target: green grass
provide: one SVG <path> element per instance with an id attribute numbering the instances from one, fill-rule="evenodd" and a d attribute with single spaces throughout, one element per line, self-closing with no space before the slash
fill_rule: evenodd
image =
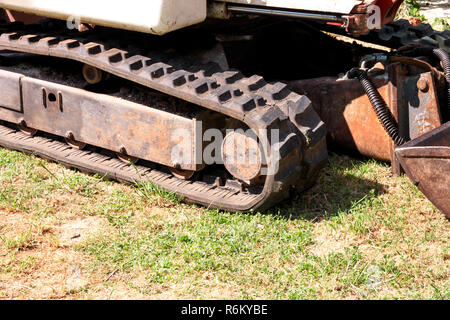
<path id="1" fill-rule="evenodd" d="M 433 20 L 429 21 L 424 14 L 424 11 L 428 5 L 427 2 L 415 0 L 406 0 L 401 6 L 397 14 L 397 18 L 400 19 L 416 18 L 420 19 L 423 23 L 428 23 L 436 30 L 442 31 L 445 30 L 450 30 L 450 22 L 449 17 L 435 17 Z M 442 4 L 442 8 L 446 8 L 444 4 Z"/>
<path id="2" fill-rule="evenodd" d="M 161 198 L 167 202 L 174 204 L 181 204 L 181 199 L 174 192 L 170 192 L 161 187 L 156 185 L 149 181 L 141 181 L 136 183 L 136 187 L 138 191 L 144 200 L 151 201 L 157 201 L 161 205 Z"/>
<path id="3" fill-rule="evenodd" d="M 419 18 L 423 21 L 426 21 L 425 15 L 421 14 L 421 7 L 420 3 L 416 0 L 406 0 L 405 3 L 408 10 L 408 15 L 411 17 L 415 17 Z"/>
<path id="4" fill-rule="evenodd" d="M 433 28 L 441 30 L 450 30 L 450 18 L 448 17 L 446 18 L 435 18 L 433 22 L 431 24 Z"/>
<path id="5" fill-rule="evenodd" d="M 128 186 L 66 169 L 59 165 L 17 152 L 0 149 L 0 223 L 0 263 L 0 283 L 21 283 L 22 287 L 11 293 L 8 286 L 0 289 L 5 297 L 112 298 L 131 298 L 258 299 L 449 299 L 449 267 L 448 222 L 406 177 L 392 177 L 388 165 L 372 160 L 358 160 L 345 156 L 331 155 L 330 164 L 321 174 L 318 184 L 311 190 L 264 213 L 228 213 L 184 204 L 173 194 L 151 184 Z M 76 221 L 98 221 L 84 230 L 80 241 L 64 240 L 62 230 Z M 74 264 L 83 270 L 83 290 L 67 290 L 67 272 Z M 46 282 L 51 282 L 54 292 L 43 294 Z"/>

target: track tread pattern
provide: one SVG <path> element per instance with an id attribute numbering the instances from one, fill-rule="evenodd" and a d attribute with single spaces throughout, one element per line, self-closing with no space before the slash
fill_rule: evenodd
<path id="1" fill-rule="evenodd" d="M 263 192 L 258 195 L 251 195 L 234 191 L 220 190 L 219 194 L 211 198 L 211 186 L 200 181 L 187 185 L 164 173 L 149 172 L 146 176 L 155 183 L 163 187 L 197 203 L 233 211 L 245 211 L 253 209 L 265 209 L 288 197 L 292 186 L 298 185 L 299 178 L 302 174 L 302 165 L 307 167 L 306 171 L 312 173 L 303 180 L 305 186 L 313 183 L 319 170 L 323 167 L 326 160 L 325 132 L 316 128 L 325 128 L 318 116 L 313 114 L 309 124 L 295 128 L 288 116 L 290 108 L 298 108 L 303 103 L 301 95 L 291 92 L 284 83 L 268 84 L 262 77 L 256 76 L 246 78 L 238 71 L 220 71 L 215 64 L 199 67 L 199 71 L 194 73 L 174 66 L 161 60 L 161 56 L 145 56 L 120 49 L 99 41 L 99 35 L 86 36 L 65 31 L 59 34 L 46 34 L 28 27 L 25 31 L 7 30 L 12 26 L 0 26 L 0 47 L 10 50 L 51 56 L 75 60 L 98 68 L 115 75 L 164 93 L 223 114 L 244 122 L 252 129 L 279 129 L 281 140 L 277 145 L 270 145 L 270 148 L 280 148 L 284 157 L 272 158 L 271 161 L 278 161 L 280 171 L 272 177 L 268 178 Z M 77 168 L 95 172 L 94 168 L 122 181 L 136 180 L 136 175 L 124 163 L 114 159 L 106 159 L 95 154 L 88 158 L 89 153 L 82 151 L 73 152 L 62 148 L 58 150 L 51 149 L 57 145 L 55 141 L 47 141 L 48 147 L 38 138 L 31 138 L 37 147 L 39 154 L 67 164 L 71 163 Z M 307 139 L 293 138 L 292 133 L 301 133 L 309 135 Z M 15 142 L 19 142 L 23 137 L 14 133 Z M 303 161 L 302 154 L 304 154 L 309 161 Z M 0 139 L 8 139 L 8 133 Z M 322 153 L 317 158 L 318 149 Z M 112 34 L 109 39 L 115 39 Z M 313 108 L 308 108 L 308 114 Z"/>
<path id="2" fill-rule="evenodd" d="M 371 41 L 396 49 L 403 46 L 414 45 L 425 45 L 443 49 L 450 53 L 450 30 L 440 31 L 434 30 L 430 24 L 423 24 L 416 26 L 411 25 L 408 20 L 401 19 L 382 27 L 382 29 L 371 32 L 367 37 L 369 41 Z"/>

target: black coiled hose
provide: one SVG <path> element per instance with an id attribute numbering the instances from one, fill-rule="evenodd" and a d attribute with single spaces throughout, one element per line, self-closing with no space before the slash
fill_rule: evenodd
<path id="1" fill-rule="evenodd" d="M 445 50 L 441 49 L 434 49 L 433 52 L 442 62 L 445 76 L 447 84 L 447 101 L 446 120 L 450 122 L 450 60 L 449 55 Z"/>
<path id="2" fill-rule="evenodd" d="M 349 73 L 349 78 L 358 78 L 374 109 L 381 123 L 388 134 L 392 139 L 397 146 L 400 146 L 407 142 L 407 140 L 400 136 L 398 126 L 394 117 L 390 111 L 386 103 L 379 93 L 364 70 L 354 68 Z"/>

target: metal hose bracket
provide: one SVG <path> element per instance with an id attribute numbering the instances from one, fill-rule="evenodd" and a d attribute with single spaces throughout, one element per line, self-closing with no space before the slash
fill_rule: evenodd
<path id="1" fill-rule="evenodd" d="M 447 90 L 447 107 L 442 109 L 442 113 L 445 115 L 446 121 L 450 121 L 450 59 L 449 54 L 446 50 L 442 49 L 436 49 L 432 47 L 426 46 L 421 46 L 408 50 L 403 51 L 400 53 L 404 56 L 412 57 L 417 56 L 428 56 L 430 57 L 435 56 L 441 61 L 444 74 L 446 82 Z M 433 73 L 436 75 L 436 72 Z"/>
<path id="2" fill-rule="evenodd" d="M 437 56 L 442 63 L 444 74 L 446 79 L 447 89 L 447 99 L 446 118 L 447 121 L 450 121 L 450 59 L 449 55 L 445 50 L 441 49 L 434 49 L 433 52 L 435 56 Z"/>

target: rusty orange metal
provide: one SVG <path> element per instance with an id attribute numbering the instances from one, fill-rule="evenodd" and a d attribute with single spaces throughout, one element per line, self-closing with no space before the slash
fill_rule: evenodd
<path id="1" fill-rule="evenodd" d="M 450 171 L 450 121 L 446 124 L 426 134 L 419 137 L 396 149 L 396 155 L 403 169 L 412 181 L 433 203 L 440 210 L 450 219 L 450 175 L 448 174 Z"/>
<path id="2" fill-rule="evenodd" d="M 342 80 L 332 77 L 323 78 L 295 81 L 289 83 L 290 87 L 298 93 L 307 95 L 312 101 L 314 107 L 327 126 L 329 144 L 352 151 L 356 151 L 363 155 L 386 161 L 395 162 L 394 151 L 394 144 L 382 126 L 358 80 Z M 442 123 L 434 80 L 431 72 L 416 71 L 406 66 L 396 63 L 386 67 L 386 73 L 371 78 L 399 124 L 401 136 L 412 139 L 439 127 Z"/>
<path id="3" fill-rule="evenodd" d="M 34 128 L 66 138 L 74 146 L 80 149 L 86 144 L 105 147 L 122 155 L 128 161 L 139 158 L 174 167 L 172 150 L 178 146 L 183 154 L 183 161 L 179 161 L 180 169 L 196 171 L 204 167 L 195 156 L 203 148 L 202 139 L 197 139 L 197 134 L 203 134 L 197 130 L 197 122 L 203 120 L 201 113 L 194 119 L 184 117 L 107 95 L 99 94 L 50 82 L 30 78 L 17 73 L 0 70 L 0 81 L 2 106 L 0 106 L 0 118 L 9 122 L 18 124 L 25 131 L 30 129 L 32 134 L 37 133 Z"/>
<path id="4" fill-rule="evenodd" d="M 391 155 L 392 141 L 381 126 L 368 98 L 357 80 L 348 80 L 338 81 L 337 78 L 328 77 L 309 80 L 296 81 L 290 84 L 293 89 L 299 93 L 307 95 L 312 101 L 314 107 L 326 125 L 328 130 L 328 141 L 330 145 L 334 145 L 349 150 L 358 152 L 366 156 L 388 161 L 391 161 Z M 382 96 L 392 102 L 391 95 L 392 87 L 383 79 L 375 79 L 374 82 Z"/>

